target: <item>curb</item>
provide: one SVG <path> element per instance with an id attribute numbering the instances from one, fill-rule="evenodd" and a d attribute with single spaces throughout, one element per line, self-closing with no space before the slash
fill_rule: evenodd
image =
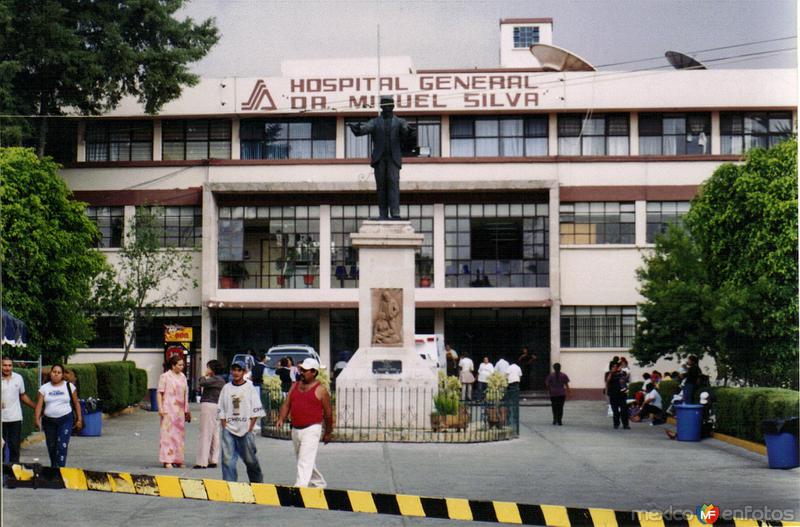
<path id="1" fill-rule="evenodd" d="M 768 455 L 766 445 L 724 434 L 717 432 L 713 432 L 711 438 L 733 445 L 764 456 Z M 677 425 L 676 421 L 674 417 L 668 417 L 667 422 L 672 425 Z"/>
<path id="2" fill-rule="evenodd" d="M 82 490 L 135 494 L 178 499 L 182 498 L 221 502 L 340 511 L 498 523 L 566 527 L 578 526 L 597 527 L 637 526 L 641 527 L 672 526 L 694 527 L 704 525 L 696 516 L 686 515 L 682 520 L 663 518 L 660 512 L 640 511 L 620 511 L 596 508 L 579 508 L 556 505 L 535 505 L 510 502 L 471 500 L 460 498 L 428 497 L 400 494 L 389 494 L 366 491 L 305 488 L 259 483 L 230 482 L 208 479 L 194 479 L 162 475 L 139 475 L 122 472 L 100 472 L 74 468 L 52 468 L 29 464 L 4 464 L 3 471 L 6 487 Z M 721 520 L 714 526 L 757 527 L 758 522 L 746 519 Z M 771 525 L 800 526 L 800 522 L 771 522 Z"/>

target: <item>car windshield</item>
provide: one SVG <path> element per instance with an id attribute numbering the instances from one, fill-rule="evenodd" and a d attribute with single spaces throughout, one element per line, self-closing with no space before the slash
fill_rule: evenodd
<path id="1" fill-rule="evenodd" d="M 294 350 L 289 349 L 272 352 L 268 355 L 267 368 L 278 369 L 280 360 L 285 357 L 290 357 L 295 365 L 312 356 L 309 352 L 302 350 Z"/>

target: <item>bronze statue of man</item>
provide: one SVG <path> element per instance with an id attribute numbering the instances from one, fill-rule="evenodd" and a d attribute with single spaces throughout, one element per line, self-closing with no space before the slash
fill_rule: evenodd
<path id="1" fill-rule="evenodd" d="M 352 132 L 357 136 L 370 134 L 373 145 L 370 162 L 374 170 L 378 197 L 380 220 L 395 219 L 400 219 L 399 200 L 399 173 L 402 166 L 402 144 L 415 138 L 416 131 L 404 120 L 393 115 L 394 104 L 393 97 L 383 96 L 380 99 L 381 114 L 366 123 L 348 123 Z"/>

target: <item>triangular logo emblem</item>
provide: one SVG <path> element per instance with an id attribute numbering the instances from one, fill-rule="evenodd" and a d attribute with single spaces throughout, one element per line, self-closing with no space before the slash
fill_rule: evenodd
<path id="1" fill-rule="evenodd" d="M 273 110 L 277 108 L 273 100 L 264 80 L 260 78 L 256 83 L 247 101 L 242 103 L 241 108 L 243 111 L 264 110 Z"/>

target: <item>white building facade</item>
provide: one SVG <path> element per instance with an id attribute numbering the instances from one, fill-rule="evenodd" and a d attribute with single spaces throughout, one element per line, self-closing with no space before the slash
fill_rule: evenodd
<path id="1" fill-rule="evenodd" d="M 739 161 L 749 147 L 773 145 L 797 129 L 795 70 L 750 70 L 547 72 L 532 57 L 527 46 L 552 38 L 552 21 L 545 19 L 501 20 L 501 67 L 493 70 L 415 70 L 408 57 L 382 59 L 378 78 L 376 60 L 306 61 L 285 64 L 282 77 L 205 79 L 152 117 L 130 100 L 102 118 L 75 119 L 62 175 L 103 231 L 101 250 L 113 261 L 138 206 L 163 205 L 164 244 L 192 251 L 200 288 L 183 293 L 140 328 L 125 328 L 112 318 L 98 320 L 98 338 L 74 358 L 78 361 L 112 360 L 121 356 L 123 333 L 136 331 L 136 345 L 130 357 L 147 370 L 153 387 L 163 360 L 163 324 L 180 323 L 195 328 L 195 368 L 215 357 L 227 362 L 236 353 L 289 343 L 307 343 L 319 350 L 325 364 L 332 365 L 342 351 L 353 351 L 358 341 L 358 258 L 348 238 L 365 218 L 378 215 L 367 138 L 354 138 L 345 123 L 373 117 L 378 95 L 394 95 L 396 113 L 417 127 L 420 156 L 405 158 L 401 174 L 401 211 L 426 238 L 417 260 L 417 333 L 442 333 L 455 349 L 480 361 L 481 356 L 516 358 L 524 345 L 537 355 L 525 387 L 539 390 L 552 363 L 559 362 L 580 394 L 598 396 L 610 357 L 628 354 L 634 333 L 639 297 L 635 273 L 658 232 L 681 217 L 701 184 L 722 163 Z"/>

